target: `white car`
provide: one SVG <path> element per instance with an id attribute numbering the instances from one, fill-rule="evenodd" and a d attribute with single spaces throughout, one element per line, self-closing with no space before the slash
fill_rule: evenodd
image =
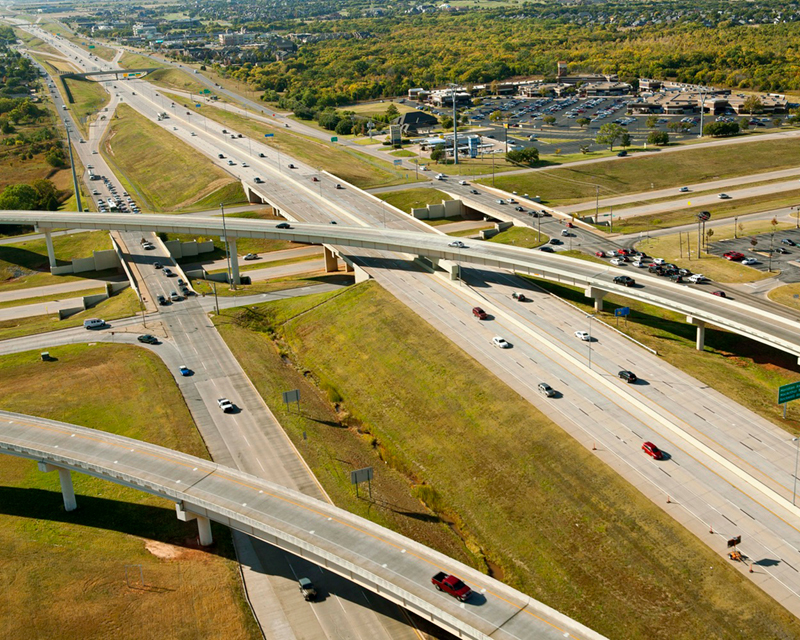
<path id="1" fill-rule="evenodd" d="M 754 258 L 747 258 L 743 260 L 742 259 L 741 264 L 746 265 L 752 265 L 759 264 L 758 260 Z"/>
<path id="2" fill-rule="evenodd" d="M 503 338 L 499 336 L 492 337 L 492 342 L 493 346 L 503 349 L 510 348 L 510 344 Z"/>
<path id="3" fill-rule="evenodd" d="M 469 184 L 466 180 L 461 180 L 457 183 L 460 185 L 464 185 L 465 186 Z"/>
<path id="4" fill-rule="evenodd" d="M 615 257 L 610 260 L 610 264 L 617 266 L 623 265 L 626 263 L 620 258 Z"/>
<path id="5" fill-rule="evenodd" d="M 246 162 L 242 162 L 241 165 L 243 167 L 249 167 L 249 166 Z"/>
<path id="6" fill-rule="evenodd" d="M 589 333 L 585 331 L 575 331 L 574 335 L 578 338 L 583 341 L 591 341 L 591 337 Z"/>
<path id="7" fill-rule="evenodd" d="M 640 260 L 634 260 L 636 261 L 632 262 L 632 266 L 639 268 L 642 268 L 646 265 Z"/>
<path id="8" fill-rule="evenodd" d="M 234 405 L 226 398 L 221 398 L 217 400 L 219 408 L 226 412 L 226 413 L 234 411 Z"/>
<path id="9" fill-rule="evenodd" d="M 461 241 L 457 240 L 448 244 L 449 247 L 464 248 L 467 246 Z"/>
<path id="10" fill-rule="evenodd" d="M 500 199 L 496 200 L 497 203 L 503 205 L 501 204 L 505 204 L 505 201 L 503 199 Z"/>
<path id="11" fill-rule="evenodd" d="M 684 186 L 679 189 L 680 192 L 683 193 L 689 192 L 690 190 L 689 188 Z"/>
<path id="12" fill-rule="evenodd" d="M 259 259 L 259 255 L 254 253 L 249 253 L 245 255 L 243 259 L 247 261 L 251 260 L 255 260 Z"/>
<path id="13" fill-rule="evenodd" d="M 721 193 L 716 196 L 720 199 L 729 199 L 732 197 L 725 193 Z"/>
<path id="14" fill-rule="evenodd" d="M 693 283 L 701 283 L 705 281 L 706 279 L 704 275 L 702 274 L 694 274 L 690 276 L 689 275 L 688 280 Z"/>
<path id="15" fill-rule="evenodd" d="M 661 265 L 665 264 L 665 259 L 661 258 L 653 258 L 653 263 L 657 265 Z"/>

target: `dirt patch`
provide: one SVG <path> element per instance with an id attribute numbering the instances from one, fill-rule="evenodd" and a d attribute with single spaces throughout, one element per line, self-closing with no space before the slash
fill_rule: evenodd
<path id="1" fill-rule="evenodd" d="M 186 549 L 173 545 L 153 540 L 147 540 L 145 543 L 146 550 L 158 558 L 166 560 L 172 560 L 179 559 L 188 553 Z"/>

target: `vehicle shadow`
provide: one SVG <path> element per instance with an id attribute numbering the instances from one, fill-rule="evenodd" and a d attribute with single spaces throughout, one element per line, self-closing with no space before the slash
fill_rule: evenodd
<path id="1" fill-rule="evenodd" d="M 753 565 L 765 567 L 771 567 L 778 566 L 781 561 L 770 558 L 763 558 L 754 562 L 753 561 Z"/>

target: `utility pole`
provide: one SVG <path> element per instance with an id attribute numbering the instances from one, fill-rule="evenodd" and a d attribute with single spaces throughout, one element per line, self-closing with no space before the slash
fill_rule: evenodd
<path id="1" fill-rule="evenodd" d="M 222 215 L 223 230 L 226 252 L 227 269 L 227 273 L 228 281 L 231 287 L 231 290 L 235 290 L 235 284 L 233 281 L 231 265 L 231 258 L 229 249 L 229 245 L 226 228 L 225 216 L 224 207 L 224 203 L 220 203 L 220 207 Z"/>
<path id="2" fill-rule="evenodd" d="M 451 86 L 452 91 L 453 115 L 453 150 L 454 164 L 458 165 L 457 120 L 456 97 L 456 86 L 454 82 Z"/>
<path id="3" fill-rule="evenodd" d="M 600 188 L 599 185 L 595 185 L 596 187 L 596 210 L 595 221 L 599 223 L 599 192 Z"/>
<path id="4" fill-rule="evenodd" d="M 703 137 L 704 117 L 704 98 L 705 94 L 702 90 L 700 93 L 700 109 L 701 113 L 700 118 L 700 133 L 698 137 L 701 138 Z"/>
<path id="5" fill-rule="evenodd" d="M 69 124 L 65 120 L 65 127 L 67 136 L 68 150 L 76 199 L 76 204 L 78 212 L 83 212 L 80 192 L 80 186 L 78 182 L 73 156 L 73 153 L 71 145 L 70 131 Z"/>

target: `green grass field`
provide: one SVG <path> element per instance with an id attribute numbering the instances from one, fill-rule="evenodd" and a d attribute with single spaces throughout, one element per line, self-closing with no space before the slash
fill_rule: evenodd
<path id="1" fill-rule="evenodd" d="M 95 274 L 75 276 L 54 276 L 50 274 L 45 239 L 33 239 L 9 245 L 0 245 L 0 291 L 4 291 L 48 285 L 94 277 Z M 113 248 L 107 231 L 96 231 L 52 237 L 53 245 L 58 264 L 63 265 L 75 258 L 91 257 L 93 251 L 107 250 Z"/>
<path id="2" fill-rule="evenodd" d="M 121 57 L 119 63 L 122 68 L 131 69 L 154 68 L 171 68 L 168 64 L 143 55 L 126 52 Z"/>
<path id="3" fill-rule="evenodd" d="M 237 285 L 236 289 L 232 290 L 224 283 L 216 283 L 216 295 L 220 297 L 230 297 L 245 296 L 260 293 L 269 293 L 300 288 L 329 283 L 338 284 L 351 284 L 354 277 L 339 273 L 327 274 L 323 272 L 315 272 L 293 276 L 256 281 L 249 285 Z M 195 291 L 201 295 L 214 295 L 215 288 L 212 281 L 195 279 L 191 283 Z"/>
<path id="4" fill-rule="evenodd" d="M 0 309 L 10 308 L 29 305 L 69 299 L 104 293 L 106 288 L 89 288 L 67 293 L 46 295 L 20 299 L 16 300 L 8 300 L 0 302 Z"/>
<path id="5" fill-rule="evenodd" d="M 89 118 L 97 113 L 109 100 L 109 95 L 97 82 L 68 77 L 65 81 L 74 99 L 74 103 L 70 105 L 77 123 L 84 135 L 84 137 L 88 137 L 88 128 Z"/>
<path id="6" fill-rule="evenodd" d="M 219 203 L 219 197 L 229 197 L 230 185 L 240 182 L 214 164 L 211 160 L 197 152 L 191 147 L 174 136 L 166 134 L 158 125 L 138 114 L 126 105 L 120 105 L 102 143 L 101 149 L 104 156 L 112 165 L 120 169 L 127 190 L 135 194 L 143 209 L 158 212 L 177 212 L 194 207 L 207 208 Z"/>
<path id="7" fill-rule="evenodd" d="M 180 259 L 179 262 L 183 264 L 223 259 L 226 255 L 226 249 L 225 245 L 218 236 L 206 238 L 189 234 L 160 234 L 163 241 L 176 240 L 183 242 L 200 241 L 213 241 L 215 248 L 213 252 L 205 253 L 198 256 Z M 282 240 L 251 238 L 237 238 L 237 253 L 242 256 L 248 253 L 266 253 L 296 248 L 302 245 Z"/>
<path id="8" fill-rule="evenodd" d="M 501 232 L 489 239 L 489 242 L 505 244 L 525 248 L 535 248 L 549 241 L 549 237 L 544 234 L 539 235 L 535 229 L 524 227 L 513 226 L 510 228 Z"/>
<path id="9" fill-rule="evenodd" d="M 769 291 L 768 296 L 773 301 L 791 308 L 795 310 L 800 310 L 800 284 L 796 283 L 779 286 Z"/>
<path id="10" fill-rule="evenodd" d="M 215 526 L 216 547 L 210 552 L 198 550 L 191 540 L 196 534 L 195 524 L 177 521 L 172 503 L 139 491 L 77 473 L 72 474 L 78 505 L 76 512 L 64 513 L 57 474 L 39 472 L 34 461 L 4 455 L 0 467 L 0 544 L 7 554 L 0 566 L 0 578 L 9 586 L 0 604 L 4 639 L 17 640 L 32 638 L 100 640 L 111 637 L 197 639 L 214 637 L 254 640 L 261 637 L 244 600 L 228 529 Z M 54 362 L 41 363 L 38 351 L 0 357 L 0 409 L 61 420 L 155 443 L 208 459 L 206 449 L 171 375 L 155 354 L 135 347 L 100 344 L 95 346 L 73 345 L 49 349 Z M 139 585 L 139 565 L 145 578 L 145 586 Z M 131 576 L 131 588 L 126 585 L 126 566 Z"/>
<path id="11" fill-rule="evenodd" d="M 788 637 L 794 630 L 794 618 L 619 477 L 543 415 L 388 294 L 373 281 L 337 292 L 227 311 L 216 320 L 223 335 L 336 503 L 413 534 L 424 542 L 495 573 L 500 578 L 610 637 L 619 637 L 620 620 L 624 620 L 625 638 L 699 638 L 712 633 L 718 637 Z M 348 482 L 350 468 L 379 464 L 378 478 L 400 473 L 407 484 L 373 488 L 373 503 L 355 500 Z M 301 414 L 287 415 L 280 402 L 280 390 L 298 383 L 311 398 Z M 431 527 L 423 524 L 418 503 L 411 517 L 400 517 L 410 496 L 425 502 Z M 443 535 L 444 523 L 450 523 L 464 539 L 454 555 L 452 539 Z M 328 407 L 312 406 L 323 393 Z M 311 380 L 318 391 L 306 391 Z"/>
<path id="12" fill-rule="evenodd" d="M 198 93 L 207 87 L 193 78 L 191 74 L 185 72 L 179 69 L 170 68 L 166 68 L 151 73 L 147 77 L 148 81 L 158 86 L 169 89 L 188 91 Z"/>
<path id="13" fill-rule="evenodd" d="M 615 161 L 520 174 L 496 178 L 495 183 L 500 188 L 539 195 L 544 203 L 554 205 L 565 205 L 592 199 L 596 196 L 596 185 L 600 185 L 600 198 L 661 188 L 678 187 L 686 184 L 775 170 L 795 166 L 800 141 L 788 139 L 753 142 L 740 145 L 726 145 L 684 150 L 674 153 L 638 155 L 623 161 Z"/>
<path id="14" fill-rule="evenodd" d="M 444 201 L 452 200 L 453 198 L 444 192 L 431 188 L 411 188 L 406 190 L 388 192 L 376 194 L 377 197 L 395 207 L 410 214 L 413 208 L 423 208 L 430 204 L 440 204 Z"/>

